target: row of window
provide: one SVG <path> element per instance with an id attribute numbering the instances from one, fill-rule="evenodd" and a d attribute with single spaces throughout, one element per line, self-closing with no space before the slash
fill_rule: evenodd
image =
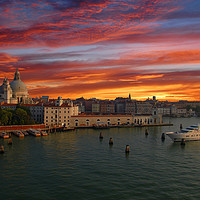
<path id="1" fill-rule="evenodd" d="M 88 122 L 91 120 L 87 119 L 85 120 Z M 99 120 L 101 119 L 97 119 L 97 122 L 101 121 Z M 110 119 L 107 119 L 107 121 L 110 121 Z M 129 121 L 131 119 L 126 119 Z M 77 121 L 78 121 L 78 119 L 74 120 Z M 120 121 L 120 119 L 117 120 Z"/>
<path id="2" fill-rule="evenodd" d="M 54 107 L 56 108 L 52 107 L 48 107 L 50 108 L 46 107 L 47 111 L 49 109 L 55 109 L 53 110 L 58 109 L 62 109 L 60 108 Z M 66 110 L 67 108 L 69 111 L 69 106 L 68 108 L 64 107 L 61 108 Z"/>
<path id="3" fill-rule="evenodd" d="M 57 110 L 54 111 L 56 112 L 52 111 L 50 112 L 52 113 L 57 113 Z M 48 111 L 45 112 L 48 113 Z M 61 113 L 61 111 L 58 112 Z M 63 112 L 66 113 L 66 111 Z M 69 114 L 69 111 L 68 112 Z"/>
<path id="4" fill-rule="evenodd" d="M 141 119 L 135 119 L 135 123 L 141 123 L 144 121 Z M 152 122 L 152 119 L 145 119 L 144 122 L 146 123 L 149 122 L 147 123 Z M 86 118 L 86 122 L 89 122 L 91 120 L 87 119 Z M 80 120 L 77 119 L 74 121 L 78 122 Z M 97 122 L 100 122 L 100 119 L 97 119 Z M 107 119 L 107 121 L 110 121 L 110 119 Z M 127 119 L 127 121 L 130 121 L 130 119 Z M 120 119 L 117 120 L 120 121 Z"/>
<path id="5" fill-rule="evenodd" d="M 53 116 L 46 116 L 46 119 L 51 118 L 49 117 L 54 118 L 54 116 Z M 57 118 L 57 115 L 55 115 L 55 118 Z M 62 116 L 59 116 L 59 118 L 62 118 Z M 66 116 L 64 116 L 64 119 L 66 119 Z M 68 115 L 67 118 L 70 118 Z"/>
<path id="6" fill-rule="evenodd" d="M 54 119 L 55 120 L 51 120 L 51 122 L 58 122 L 56 121 L 62 122 L 62 120 L 58 120 Z M 69 120 L 64 120 L 65 123 L 66 121 L 69 122 Z M 46 122 L 49 122 L 49 120 L 46 120 Z"/>

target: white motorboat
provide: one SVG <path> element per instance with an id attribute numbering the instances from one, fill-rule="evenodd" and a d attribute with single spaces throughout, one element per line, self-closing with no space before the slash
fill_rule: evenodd
<path id="1" fill-rule="evenodd" d="M 189 127 L 185 128 L 187 129 L 182 129 L 178 132 L 166 132 L 166 135 L 170 137 L 174 142 L 182 142 L 183 140 L 186 141 L 195 141 L 200 140 L 200 124 L 196 125 L 193 125 Z"/>

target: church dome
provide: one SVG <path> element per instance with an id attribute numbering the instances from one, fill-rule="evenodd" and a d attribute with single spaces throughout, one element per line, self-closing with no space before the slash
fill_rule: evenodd
<path id="1" fill-rule="evenodd" d="M 10 85 L 12 89 L 13 93 L 22 93 L 27 94 L 28 92 L 27 88 L 25 84 L 25 83 L 20 80 L 13 80 L 10 84 Z"/>
<path id="2" fill-rule="evenodd" d="M 20 74 L 17 68 L 17 71 L 15 73 L 14 80 L 10 83 L 11 89 L 12 87 L 13 94 L 17 95 L 17 94 L 21 96 L 22 94 L 22 96 L 24 95 L 28 95 L 28 91 L 26 86 L 24 82 L 22 82 L 20 78 Z"/>

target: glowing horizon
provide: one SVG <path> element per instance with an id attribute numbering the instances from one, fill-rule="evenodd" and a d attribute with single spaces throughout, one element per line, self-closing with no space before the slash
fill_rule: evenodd
<path id="1" fill-rule="evenodd" d="M 145 1 L 117 0 L 95 0 L 87 1 L 65 0 L 48 0 L 44 1 L 36 0 L 27 2 L 23 0 L 19 2 L 5 1 L 0 3 L 1 14 L 0 19 L 0 85 L 5 76 L 11 81 L 18 66 L 22 77 L 21 78 L 26 84 L 29 90 L 29 95 L 33 97 L 40 96 L 49 96 L 53 98 L 61 97 L 74 99 L 82 97 L 86 98 L 113 99 L 117 97 L 127 97 L 130 92 L 133 99 L 142 100 L 155 96 L 159 99 L 172 101 L 183 100 L 199 101 L 200 85 L 200 37 L 199 15 L 200 2 L 193 0 L 174 1 L 170 0 L 164 2 L 160 0 Z"/>

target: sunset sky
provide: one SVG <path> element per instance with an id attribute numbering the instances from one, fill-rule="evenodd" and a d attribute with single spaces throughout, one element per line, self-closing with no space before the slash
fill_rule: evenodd
<path id="1" fill-rule="evenodd" d="M 18 1 L 10 0 L 0 0 L 0 86 L 5 76 L 11 81 L 18 66 L 22 80 L 27 86 L 31 97 L 48 95 L 51 99 L 60 96 L 73 99 L 81 97 L 87 98 L 114 99 L 118 97 L 127 97 L 130 92 L 133 99 L 143 100 L 156 95 L 159 100 L 200 100 L 200 0 L 194 0 L 70 0 L 38 0 L 32 1 L 22 0 Z"/>

